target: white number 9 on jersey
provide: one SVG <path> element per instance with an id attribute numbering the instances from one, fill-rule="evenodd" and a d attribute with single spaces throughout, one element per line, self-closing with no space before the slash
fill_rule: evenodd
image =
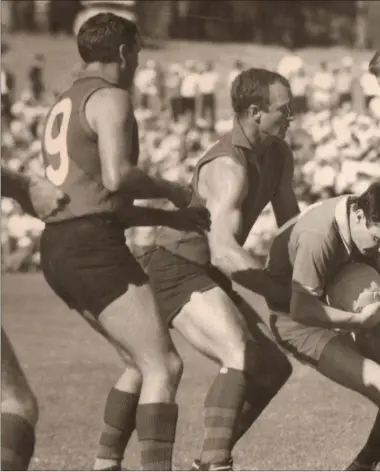
<path id="1" fill-rule="evenodd" d="M 43 139 L 44 148 L 47 155 L 47 159 L 51 159 L 51 156 L 59 156 L 59 163 L 57 168 L 55 168 L 49 163 L 46 168 L 46 176 L 55 186 L 61 186 L 66 180 L 69 170 L 69 158 L 67 146 L 67 139 L 68 129 L 72 108 L 72 103 L 70 98 L 65 98 L 57 103 L 52 109 L 48 117 L 45 127 Z M 59 126 L 54 126 L 59 117 L 61 118 Z"/>

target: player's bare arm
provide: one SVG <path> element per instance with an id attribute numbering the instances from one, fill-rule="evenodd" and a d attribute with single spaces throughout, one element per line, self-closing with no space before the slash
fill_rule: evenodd
<path id="1" fill-rule="evenodd" d="M 116 88 L 106 88 L 96 92 L 89 100 L 86 106 L 86 116 L 97 135 L 102 171 L 102 178 L 104 186 L 110 191 L 124 194 L 128 199 L 149 199 L 166 198 L 179 207 L 187 206 L 192 193 L 189 188 L 162 179 L 150 177 L 144 172 L 132 163 L 132 133 L 134 121 L 133 109 L 129 92 Z"/>
<path id="2" fill-rule="evenodd" d="M 279 228 L 288 221 L 300 212 L 298 203 L 293 186 L 294 162 L 294 157 L 292 152 L 289 147 L 284 145 L 283 147 L 285 156 L 285 164 L 282 179 L 278 189 L 271 202 L 276 219 L 277 224 Z"/>
<path id="3" fill-rule="evenodd" d="M 67 203 L 67 199 L 63 192 L 52 184 L 50 181 L 38 176 L 31 176 L 10 170 L 2 164 L 1 169 L 1 179 L 2 195 L 13 199 L 18 202 L 24 211 L 32 216 L 43 219 L 58 211 L 63 205 Z"/>
<path id="4" fill-rule="evenodd" d="M 245 168 L 228 157 L 221 157 L 208 164 L 201 172 L 199 186 L 202 193 L 206 200 L 206 205 L 211 215 L 211 228 L 208 234 L 208 238 L 211 254 L 211 262 L 231 278 L 257 293 L 265 297 L 269 290 L 273 290 L 273 282 L 268 274 L 258 266 L 257 262 L 241 245 L 242 213 L 241 206 L 247 192 L 247 180 Z M 285 292 L 281 295 L 281 290 L 276 284 L 276 289 L 280 296 L 289 297 Z"/>
<path id="5" fill-rule="evenodd" d="M 371 328 L 380 322 L 380 303 L 375 303 L 368 305 L 359 313 L 344 311 L 327 305 L 323 300 L 323 289 L 326 285 L 328 278 L 327 269 L 331 255 L 331 249 L 325 244 L 323 236 L 316 233 L 307 232 L 299 239 L 293 274 L 293 288 L 290 306 L 290 314 L 295 321 L 312 326 L 318 326 L 331 329 L 346 329 L 352 331 Z"/>
<path id="6" fill-rule="evenodd" d="M 175 210 L 174 211 L 151 208 L 134 205 L 131 207 L 127 207 L 123 215 L 123 220 L 126 224 L 126 227 L 138 226 L 142 227 L 147 226 L 165 226 L 184 231 L 193 231 L 202 232 L 210 229 L 210 215 L 207 209 L 199 207 L 192 207 Z"/>

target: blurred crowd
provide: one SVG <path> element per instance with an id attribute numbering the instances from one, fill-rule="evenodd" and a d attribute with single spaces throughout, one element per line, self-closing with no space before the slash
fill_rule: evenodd
<path id="1" fill-rule="evenodd" d="M 297 55 L 287 55 L 278 63 L 278 71 L 288 78 L 292 86 L 295 118 L 287 138 L 296 158 L 295 187 L 301 206 L 306 206 L 319 199 L 350 192 L 359 192 L 367 186 L 369 181 L 380 176 L 380 88 L 375 78 L 367 72 L 368 63 L 363 64 L 358 71 L 350 57 L 344 57 L 339 64 L 321 63 L 317 71 L 311 72 Z M 135 107 L 140 133 L 140 165 L 151 174 L 171 180 L 188 182 L 195 164 L 205 150 L 217 140 L 219 135 L 231 129 L 232 119 L 224 119 L 218 115 L 220 108 L 218 104 L 220 90 L 230 87 L 233 80 L 246 66 L 238 60 L 232 65 L 228 76 L 221 76 L 213 62 L 188 61 L 171 65 L 165 69 L 151 59 L 137 71 L 135 83 Z M 43 173 L 40 140 L 44 116 L 56 95 L 46 90 L 44 78 L 44 57 L 40 55 L 34 58 L 28 74 L 28 87 L 15 97 L 15 79 L 7 69 L 1 70 L 2 120 L 1 148 L 3 161 L 12 169 L 39 174 Z M 2 268 L 7 271 L 30 271 L 39 269 L 38 239 L 43 227 L 43 223 L 22 213 L 13 201 L 2 198 Z M 269 206 L 256 224 L 247 242 L 247 247 L 259 258 L 264 258 L 277 226 Z M 132 249 L 153 244 L 155 228 L 134 228 L 127 231 L 127 240 Z M 162 207 L 166 204 L 158 200 L 155 205 Z"/>

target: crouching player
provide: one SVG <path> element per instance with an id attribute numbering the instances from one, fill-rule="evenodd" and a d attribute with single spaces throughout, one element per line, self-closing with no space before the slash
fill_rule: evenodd
<path id="1" fill-rule="evenodd" d="M 366 258 L 377 258 L 380 245 L 380 181 L 371 185 L 360 197 L 346 196 L 329 199 L 312 206 L 306 211 L 283 226 L 275 238 L 267 261 L 266 270 L 280 283 L 288 287 L 291 293 L 290 306 L 280 306 L 275 296 L 267 301 L 272 313 L 271 320 L 271 329 L 278 342 L 287 350 L 300 360 L 314 366 L 320 373 L 339 384 L 364 395 L 380 408 L 380 365 L 364 356 L 347 332 L 359 332 L 372 329 L 380 323 L 380 303 L 369 304 L 359 313 L 347 312 L 329 306 L 323 302 L 327 284 L 344 264 L 352 260 Z M 348 470 L 374 470 L 380 461 L 380 414 L 378 413 L 375 423 L 365 446 L 350 466 Z"/>
<path id="2" fill-rule="evenodd" d="M 1 470 L 27 470 L 34 451 L 35 437 L 35 428 L 38 418 L 38 404 L 25 375 L 19 363 L 10 341 L 2 327 L 1 332 L 1 395 Z M 44 218 L 58 210 L 65 202 L 65 197 L 63 193 L 47 180 L 36 177 L 31 177 L 11 171 L 2 165 L 1 170 L 1 179 L 2 195 L 17 201 L 25 211 L 34 216 Z"/>

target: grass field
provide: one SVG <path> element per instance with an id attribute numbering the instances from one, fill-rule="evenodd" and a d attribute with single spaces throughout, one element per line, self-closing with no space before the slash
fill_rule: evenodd
<path id="1" fill-rule="evenodd" d="M 190 59 L 199 60 L 213 60 L 222 76 L 226 78 L 234 60 L 240 59 L 250 66 L 275 68 L 286 50 L 275 46 L 264 46 L 252 44 L 227 44 L 192 42 L 182 42 L 174 41 L 168 43 L 164 49 L 158 50 L 142 50 L 140 61 L 142 65 L 147 59 L 154 59 L 160 62 L 164 67 L 169 63 Z M 23 34 L 10 36 L 9 41 L 12 48 L 5 61 L 18 78 L 18 88 L 24 87 L 28 68 L 35 53 L 46 54 L 46 80 L 49 87 L 58 89 L 67 83 L 70 72 L 78 61 L 78 56 L 74 39 L 65 37 L 58 38 L 42 35 L 33 36 Z M 315 69 L 319 62 L 323 60 L 333 63 L 342 59 L 344 55 L 351 55 L 357 65 L 371 58 L 371 52 L 362 52 L 339 48 L 310 48 L 298 51 L 300 55 L 311 70 Z M 219 95 L 219 105 L 222 115 L 228 114 L 229 102 L 227 87 L 222 86 Z"/>
<path id="2" fill-rule="evenodd" d="M 3 324 L 9 334 L 40 403 L 40 419 L 37 435 L 37 446 L 32 468 L 36 470 L 85 470 L 91 468 L 101 424 L 103 404 L 110 388 L 121 372 L 121 363 L 106 343 L 56 298 L 39 275 L 4 275 L 2 282 L 2 304 Z M 235 453 L 237 469 L 283 469 L 288 470 L 311 469 L 341 469 L 348 464 L 365 439 L 375 413 L 375 408 L 359 396 L 333 384 L 306 367 L 297 364 L 291 380 L 237 447 Z M 213 365 L 196 354 L 180 339 L 174 338 L 185 363 L 185 372 L 179 393 L 180 416 L 174 462 L 175 469 L 186 469 L 199 451 L 201 439 L 202 404 L 208 387 L 216 370 Z M 128 468 L 138 468 L 139 448 L 134 437 L 127 453 L 125 464 Z"/>

